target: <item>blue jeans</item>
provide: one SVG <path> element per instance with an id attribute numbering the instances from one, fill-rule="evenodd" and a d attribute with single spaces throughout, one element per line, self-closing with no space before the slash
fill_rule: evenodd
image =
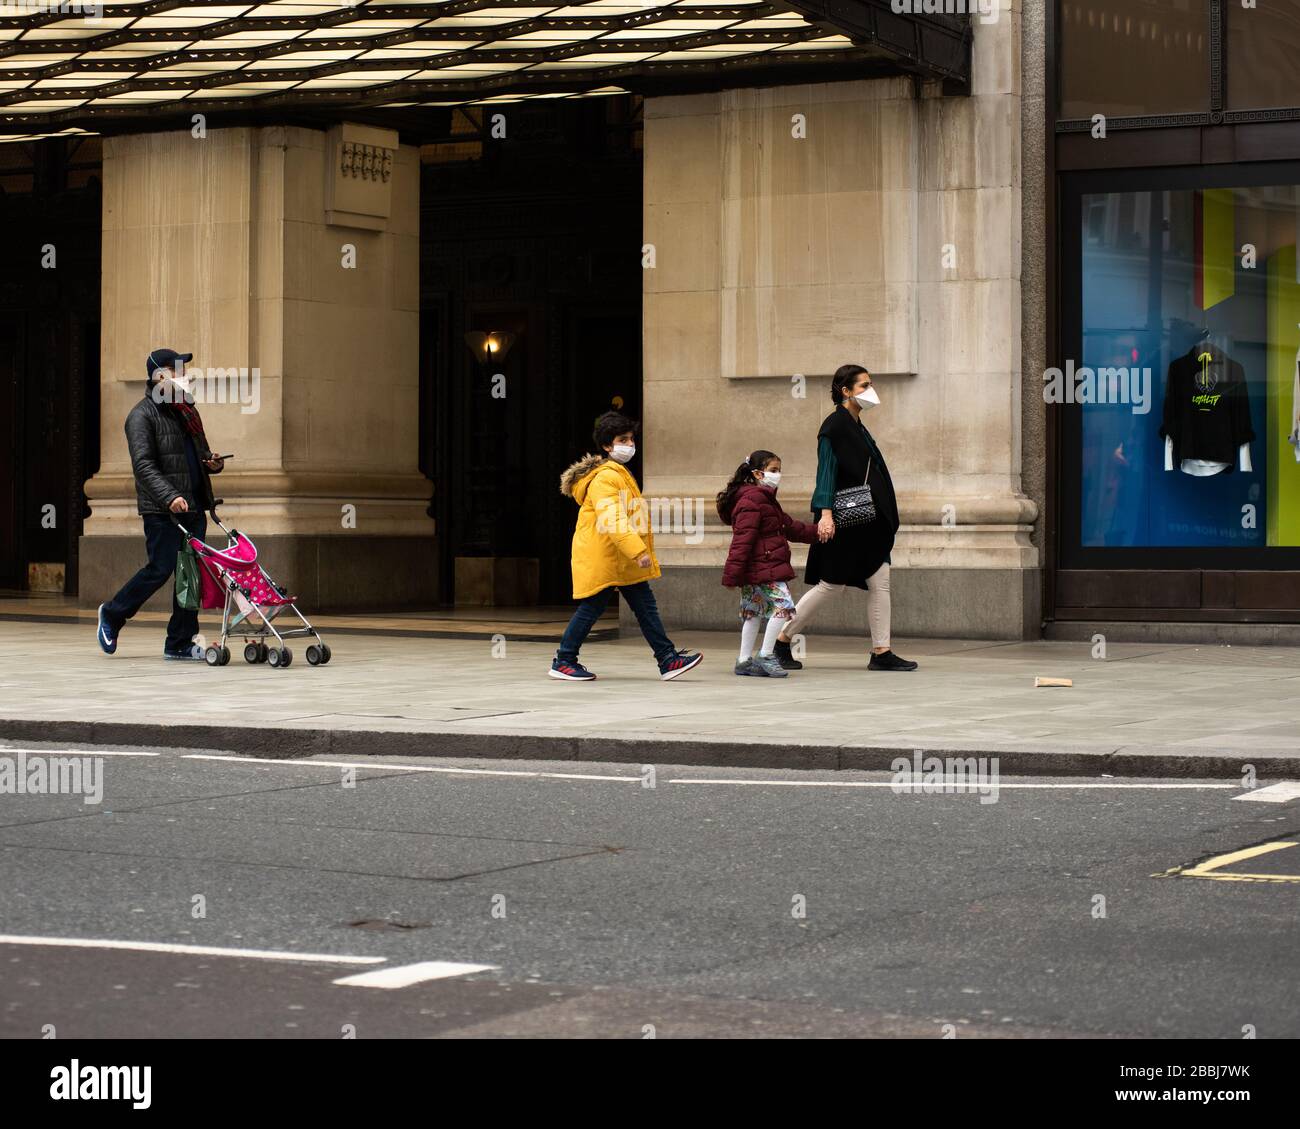
<path id="1" fill-rule="evenodd" d="M 174 572 L 178 553 L 184 543 L 181 531 L 169 516 L 147 513 L 143 518 L 148 561 L 104 606 L 104 618 L 115 634 L 162 585 L 170 581 Z M 172 613 L 168 626 L 165 644 L 166 650 L 176 653 L 188 650 L 199 629 L 198 612 L 179 608 L 173 590 Z M 176 515 L 190 533 L 203 539 L 206 532 L 206 517 L 201 511 Z"/>
<path id="2" fill-rule="evenodd" d="M 658 611 L 655 598 L 648 582 L 642 582 L 617 588 L 636 616 L 643 635 L 650 646 L 657 661 L 661 664 L 677 652 L 665 632 Z M 609 587 L 580 601 L 564 633 L 556 657 L 569 662 L 577 663 L 579 650 L 593 627 L 605 610 L 615 588 Z"/>

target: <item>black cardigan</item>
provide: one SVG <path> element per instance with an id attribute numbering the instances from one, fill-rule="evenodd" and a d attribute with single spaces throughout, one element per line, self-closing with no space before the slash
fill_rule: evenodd
<path id="1" fill-rule="evenodd" d="M 814 542 L 809 551 L 805 580 L 810 586 L 822 581 L 832 584 L 844 584 L 865 589 L 869 578 L 884 564 L 889 562 L 899 521 L 896 497 L 891 477 L 883 456 L 867 429 L 844 408 L 836 408 L 823 422 L 818 435 L 820 449 L 828 441 L 835 464 L 835 491 L 860 486 L 867 477 L 877 510 L 877 518 L 869 523 L 849 528 L 837 528 L 834 537 L 827 543 Z M 814 519 L 821 517 L 814 506 Z"/>

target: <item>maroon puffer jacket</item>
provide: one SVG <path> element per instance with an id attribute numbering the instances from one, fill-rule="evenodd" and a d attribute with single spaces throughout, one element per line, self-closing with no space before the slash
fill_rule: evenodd
<path id="1" fill-rule="evenodd" d="M 739 488 L 733 499 L 731 512 L 721 512 L 722 519 L 733 527 L 733 537 L 723 573 L 722 584 L 727 587 L 788 581 L 795 577 L 788 540 L 811 543 L 817 539 L 816 526 L 791 518 L 781 507 L 772 489 L 748 484 Z"/>

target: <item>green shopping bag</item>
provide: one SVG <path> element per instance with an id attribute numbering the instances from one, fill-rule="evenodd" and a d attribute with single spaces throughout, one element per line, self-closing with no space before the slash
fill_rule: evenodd
<path id="1" fill-rule="evenodd" d="M 178 606 L 186 610 L 199 610 L 201 605 L 201 587 L 200 566 L 197 556 L 187 542 L 178 553 L 175 572 L 175 595 Z"/>

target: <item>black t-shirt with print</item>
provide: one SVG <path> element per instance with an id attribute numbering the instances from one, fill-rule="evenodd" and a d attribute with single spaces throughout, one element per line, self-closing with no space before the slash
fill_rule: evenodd
<path id="1" fill-rule="evenodd" d="M 1216 349 L 1199 346 L 1170 363 L 1167 376 L 1161 438 L 1172 437 L 1175 467 L 1185 458 L 1228 463 L 1230 470 L 1241 445 L 1255 439 L 1243 366 Z M 1200 358 L 1207 353 L 1212 357 L 1207 363 Z"/>

